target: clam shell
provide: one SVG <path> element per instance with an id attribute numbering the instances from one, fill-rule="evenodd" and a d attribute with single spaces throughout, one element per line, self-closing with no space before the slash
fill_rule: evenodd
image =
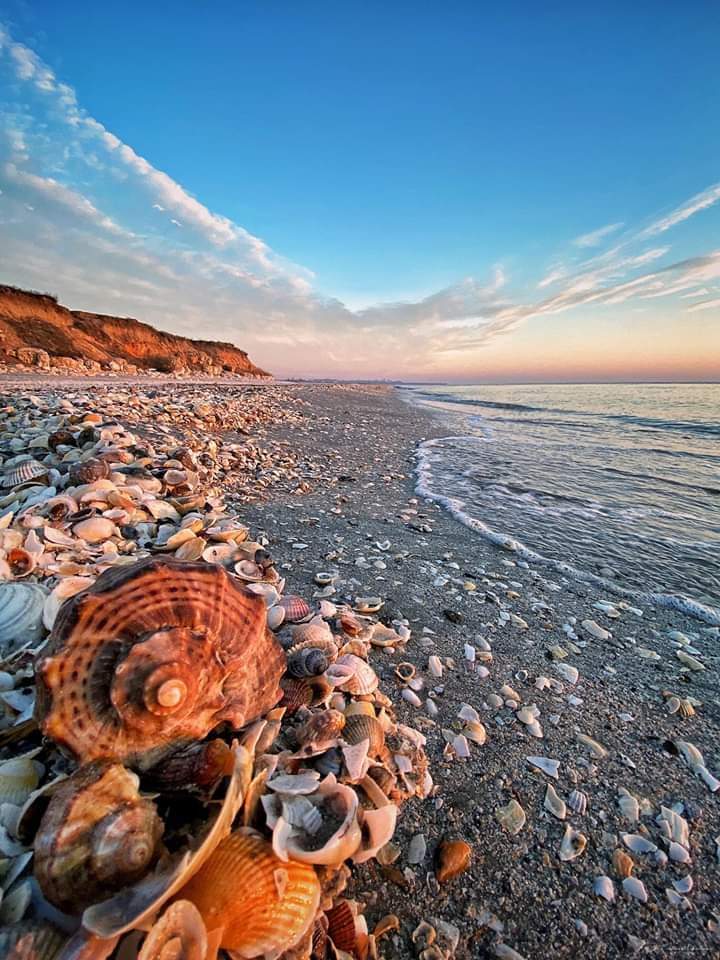
<path id="1" fill-rule="evenodd" d="M 29 459 L 18 464 L 8 471 L 3 478 L 2 485 L 5 489 L 32 483 L 37 484 L 44 484 L 48 478 L 48 467 L 34 459 Z"/>
<path id="2" fill-rule="evenodd" d="M 35 644 L 46 634 L 43 622 L 43 610 L 48 591 L 38 583 L 0 582 L 0 655 L 5 655 L 23 644 Z"/>
<path id="3" fill-rule="evenodd" d="M 441 843 L 436 854 L 437 865 L 436 870 L 436 877 L 439 883 L 447 882 L 468 869 L 472 858 L 472 848 L 463 840 L 446 840 Z"/>
<path id="4" fill-rule="evenodd" d="M 320 847 L 313 836 L 309 838 L 302 830 L 297 830 L 281 816 L 271 815 L 266 805 L 268 824 L 273 830 L 273 849 L 280 858 L 299 861 L 303 863 L 336 866 L 354 854 L 360 846 L 362 838 L 358 817 L 358 795 L 351 787 L 338 783 L 330 773 L 311 796 L 314 803 L 319 806 L 327 832 L 333 831 Z M 278 796 L 269 801 L 277 806 L 282 797 Z M 274 783 L 277 790 L 277 778 Z"/>
<path id="5" fill-rule="evenodd" d="M 76 486 L 88 484 L 100 479 L 108 477 L 110 472 L 108 464 L 105 460 L 93 458 L 90 458 L 76 463 L 70 468 L 69 477 L 71 484 Z"/>
<path id="6" fill-rule="evenodd" d="M 320 885 L 314 869 L 309 865 L 291 860 L 284 862 L 275 855 L 270 845 L 258 836 L 238 831 L 221 842 L 205 864 L 182 890 L 181 897 L 192 902 L 197 908 L 210 935 L 218 930 L 220 946 L 240 957 L 277 956 L 295 945 L 311 927 L 320 901 Z"/>
<path id="7" fill-rule="evenodd" d="M 205 960 L 207 952 L 207 933 L 203 919 L 195 905 L 187 900 L 176 900 L 153 925 L 138 954 L 137 960 L 201 960 Z"/>
<path id="8" fill-rule="evenodd" d="M 91 577 L 69 576 L 63 578 L 51 592 L 45 601 L 43 612 L 43 622 L 47 630 L 51 630 L 63 601 L 73 596 L 92 586 L 94 581 Z"/>
<path id="9" fill-rule="evenodd" d="M 310 617 L 312 613 L 312 609 L 308 603 L 302 597 L 295 595 L 288 595 L 280 599 L 279 604 L 285 611 L 285 620 L 289 623 L 298 623 Z"/>
<path id="10" fill-rule="evenodd" d="M 22 806 L 37 787 L 40 779 L 44 772 L 44 768 L 42 764 L 28 756 L 10 759 L 0 764 L 0 804 L 7 803 Z"/>
<path id="11" fill-rule="evenodd" d="M 117 529 L 112 521 L 102 517 L 91 517 L 82 521 L 73 526 L 73 533 L 84 540 L 88 543 L 98 543 L 108 539 L 117 533 Z"/>

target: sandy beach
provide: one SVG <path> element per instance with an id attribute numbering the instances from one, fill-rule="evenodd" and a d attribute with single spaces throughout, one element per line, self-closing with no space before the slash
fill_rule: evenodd
<path id="1" fill-rule="evenodd" d="M 270 552 L 290 594 L 352 604 L 360 597 L 379 597 L 384 624 L 404 622 L 412 634 L 405 645 L 373 649 L 372 664 L 399 720 L 423 732 L 434 787 L 427 799 L 411 798 L 401 811 L 393 842 L 400 852 L 354 867 L 348 894 L 363 904 L 370 930 L 390 913 L 400 925 L 377 942 L 380 955 L 389 958 L 436 957 L 423 922 L 446 934 L 457 958 L 584 957 L 706 958 L 720 955 L 720 818 L 717 807 L 720 707 L 717 678 L 719 629 L 672 611 L 629 603 L 578 580 L 514 560 L 512 553 L 490 545 L 415 492 L 415 451 L 420 440 L 443 435 L 443 420 L 405 402 L 389 387 L 310 385 L 257 386 L 261 414 L 239 425 L 245 388 L 221 383 L 93 384 L 87 381 L 65 388 L 91 394 L 101 416 L 117 391 L 139 391 L 149 398 L 127 412 L 131 428 L 154 439 L 165 430 L 185 432 L 200 447 L 220 436 L 218 482 L 230 507 Z M 458 839 L 472 846 L 471 866 L 446 884 L 435 879 L 436 852 L 441 841 Z M 44 396 L 58 387 L 39 378 L 32 383 L 0 382 L 3 404 L 20 391 Z M 153 417 L 153 406 L 170 403 L 184 412 Z M 333 575 L 329 589 L 317 584 L 323 571 Z"/>

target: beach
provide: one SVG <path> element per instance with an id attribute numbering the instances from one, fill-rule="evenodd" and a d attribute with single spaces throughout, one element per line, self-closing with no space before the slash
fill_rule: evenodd
<path id="1" fill-rule="evenodd" d="M 131 429 L 152 438 L 176 432 L 191 439 L 199 452 L 210 443 L 218 465 L 215 478 L 229 509 L 270 552 L 290 594 L 338 603 L 378 597 L 381 622 L 410 629 L 408 642 L 372 650 L 372 665 L 399 721 L 422 732 L 434 786 L 428 797 L 410 799 L 402 808 L 389 855 L 353 867 L 348 894 L 362 904 L 370 930 L 390 914 L 399 920 L 377 943 L 381 957 L 523 958 L 712 957 L 720 953 L 720 817 L 717 810 L 720 718 L 718 628 L 675 610 L 625 599 L 560 571 L 527 562 L 487 542 L 416 492 L 419 443 L 446 434 L 442 418 L 406 402 L 390 386 L 291 384 L 248 387 L 229 382 L 74 381 L 63 384 L 38 378 L 0 382 L 3 403 L 19 394 L 91 394 L 96 412 L 121 419 L 119 395 L 143 394 L 135 405 L 123 401 Z M 469 869 L 440 884 L 435 869 L 438 846 L 444 840 L 462 840 L 473 848 Z M 433 936 L 439 933 L 444 952 L 433 952 Z M 240 424 L 243 408 L 255 412 Z"/>

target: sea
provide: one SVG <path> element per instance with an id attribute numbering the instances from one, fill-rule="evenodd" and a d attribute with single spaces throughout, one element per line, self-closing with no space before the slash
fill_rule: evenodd
<path id="1" fill-rule="evenodd" d="M 710 624 L 720 624 L 720 384 L 632 384 L 468 385 L 411 385 L 399 387 L 405 399 L 435 411 L 442 416 L 448 435 L 421 443 L 418 454 L 417 493 L 439 503 L 478 535 L 505 547 L 529 562 L 550 565 L 560 572 L 590 580 L 619 595 L 649 600 L 691 613 Z"/>

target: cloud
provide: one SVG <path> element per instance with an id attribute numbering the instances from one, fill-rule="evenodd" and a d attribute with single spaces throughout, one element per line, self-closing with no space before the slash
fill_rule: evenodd
<path id="1" fill-rule="evenodd" d="M 624 226 L 623 222 L 618 222 L 604 226 L 586 234 L 577 237 L 573 240 L 574 245 L 582 248 L 598 246 L 606 237 L 615 232 Z"/>
<path id="2" fill-rule="evenodd" d="M 543 289 L 563 279 L 567 276 L 567 268 L 561 265 L 551 269 L 549 273 L 538 282 L 537 287 L 539 289 Z"/>
<path id="3" fill-rule="evenodd" d="M 697 303 L 687 308 L 686 313 L 692 313 L 714 308 L 720 308 L 720 297 Z"/>
<path id="4" fill-rule="evenodd" d="M 693 216 L 697 213 L 712 206 L 720 200 L 720 182 L 697 194 L 666 216 L 656 221 L 644 230 L 640 236 L 648 237 L 662 233 Z"/>

